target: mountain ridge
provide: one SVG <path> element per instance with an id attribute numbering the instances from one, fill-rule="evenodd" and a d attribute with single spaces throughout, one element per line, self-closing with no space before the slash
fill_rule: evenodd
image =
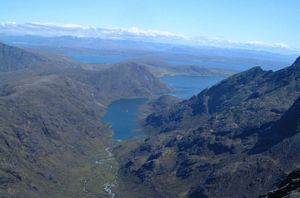
<path id="1" fill-rule="evenodd" d="M 276 126 L 290 126 L 287 121 L 291 121 L 290 117 L 296 116 L 297 120 L 292 123 L 297 123 L 299 110 L 298 104 L 300 93 L 300 71 L 298 59 L 291 66 L 275 72 L 265 71 L 258 67 L 253 68 L 249 70 L 232 76 L 227 79 L 189 99 L 170 106 L 164 110 L 151 114 L 145 119 L 144 123 L 148 137 L 143 143 L 132 148 L 127 157 L 120 157 L 122 161 L 122 171 L 123 177 L 134 177 L 130 186 L 141 186 L 150 192 L 155 192 L 150 197 L 172 197 L 183 194 L 189 197 L 256 197 L 271 190 L 289 172 L 295 169 L 300 160 L 297 154 L 299 139 L 299 131 L 292 127 L 288 133 L 285 129 L 290 128 Z M 275 141 L 274 145 L 270 144 L 266 149 L 256 153 L 250 153 L 251 149 L 259 147 L 267 140 L 271 142 Z M 263 135 L 270 129 L 274 133 L 282 133 L 287 135 L 276 140 L 276 136 Z M 282 130 L 274 130 L 275 127 Z M 262 140 L 262 144 L 257 143 Z M 129 189 L 134 192 L 134 188 Z M 176 186 L 175 190 L 172 186 Z"/>

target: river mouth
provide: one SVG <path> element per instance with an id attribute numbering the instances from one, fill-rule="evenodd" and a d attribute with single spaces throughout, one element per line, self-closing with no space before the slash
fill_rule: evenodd
<path id="1" fill-rule="evenodd" d="M 141 98 L 137 99 L 121 99 L 113 102 L 109 105 L 107 109 L 107 113 L 102 117 L 102 121 L 110 125 L 113 132 L 113 136 L 114 140 L 123 140 L 121 141 L 133 139 L 131 138 L 139 136 L 144 136 L 144 131 L 143 133 L 142 127 L 139 121 L 138 117 L 141 113 L 141 111 L 140 107 L 147 102 L 147 99 Z"/>

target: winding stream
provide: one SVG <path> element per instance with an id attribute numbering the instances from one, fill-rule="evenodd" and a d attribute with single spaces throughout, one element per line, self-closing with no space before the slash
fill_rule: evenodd
<path id="1" fill-rule="evenodd" d="M 109 194 L 111 198 L 113 198 L 117 195 L 113 192 L 112 187 L 113 189 L 116 185 L 116 181 L 112 181 L 114 182 L 108 182 L 104 184 L 104 191 L 108 193 Z M 111 152 L 109 147 L 108 147 L 104 150 L 107 152 L 108 156 L 108 158 L 107 159 L 103 159 L 106 160 L 103 162 L 113 160 L 115 159 L 113 153 Z M 112 169 L 112 164 L 110 168 Z M 97 160 L 96 163 L 97 165 Z"/>

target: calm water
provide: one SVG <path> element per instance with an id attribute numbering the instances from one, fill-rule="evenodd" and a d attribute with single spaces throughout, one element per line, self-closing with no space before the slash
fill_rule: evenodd
<path id="1" fill-rule="evenodd" d="M 168 84 L 168 86 L 176 89 L 171 95 L 175 96 L 181 99 L 185 99 L 189 98 L 194 95 L 198 94 L 200 92 L 204 89 L 210 87 L 224 79 L 225 79 L 225 77 L 211 76 L 165 76 L 159 79 Z"/>
<path id="2" fill-rule="evenodd" d="M 140 110 L 141 105 L 145 103 L 147 99 L 122 99 L 112 103 L 108 108 L 106 113 L 102 119 L 102 121 L 110 124 L 114 133 L 114 139 L 119 140 L 127 140 L 135 136 L 143 136 L 144 134 L 138 121 L 138 117 Z M 198 93 L 202 90 L 215 84 L 220 81 L 224 79 L 224 77 L 193 76 L 167 76 L 161 78 L 162 81 L 168 84 L 168 86 L 172 87 L 177 90 L 170 94 L 182 99 L 186 99 Z"/>
<path id="3" fill-rule="evenodd" d="M 143 136 L 144 134 L 141 129 L 141 127 L 138 121 L 138 115 L 140 112 L 139 107 L 146 102 L 146 99 L 122 99 L 112 103 L 108 108 L 106 113 L 102 120 L 103 121 L 110 124 L 114 133 L 114 139 L 119 140 L 126 140 L 134 136 Z"/>
<path id="4" fill-rule="evenodd" d="M 213 68 L 228 69 L 238 71 L 243 71 L 251 68 L 258 65 L 262 67 L 263 69 L 268 70 L 277 70 L 289 64 L 287 61 L 282 62 L 278 61 L 278 63 L 276 62 L 267 62 L 262 61 L 258 62 L 246 62 L 248 61 L 242 62 L 224 62 L 216 60 L 215 61 L 211 60 L 192 60 L 176 61 L 168 60 L 166 62 L 173 66 L 186 65 L 196 65 L 205 67 L 209 68 Z"/>
<path id="5" fill-rule="evenodd" d="M 254 66 L 256 66 L 256 64 L 243 62 L 244 63 L 227 63 L 219 61 L 203 60 L 188 60 L 184 61 L 168 61 L 166 62 L 174 66 L 183 65 L 197 65 L 209 68 L 213 68 L 228 69 L 239 71 L 242 71 L 250 68 Z"/>

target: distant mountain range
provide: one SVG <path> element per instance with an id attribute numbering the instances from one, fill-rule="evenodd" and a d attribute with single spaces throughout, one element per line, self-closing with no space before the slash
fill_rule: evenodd
<path id="1" fill-rule="evenodd" d="M 110 59 L 118 58 L 124 60 L 130 60 L 148 62 L 157 62 L 161 61 L 166 62 L 172 65 L 194 65 L 202 67 L 228 69 L 240 71 L 246 70 L 254 65 L 259 65 L 266 69 L 270 69 L 277 70 L 290 64 L 295 59 L 296 55 L 292 54 L 287 55 L 285 54 L 271 53 L 266 51 L 262 51 L 243 49 L 230 48 L 210 47 L 193 47 L 163 43 L 113 39 L 107 39 L 84 37 L 73 37 L 69 36 L 49 37 L 30 35 L 8 35 L 0 34 L 0 41 L 8 44 L 25 48 L 38 52 L 44 52 L 54 54 L 63 54 L 72 58 L 80 57 L 84 56 L 86 60 L 97 58 L 97 56 L 104 57 L 109 61 Z"/>
<path id="2" fill-rule="evenodd" d="M 0 26 L 0 34 L 11 35 L 26 35 L 48 37 L 52 37 L 69 36 L 81 38 L 98 38 L 103 39 L 126 40 L 143 42 L 166 43 L 178 45 L 197 46 L 205 46 L 227 48 L 234 48 L 254 50 L 262 50 L 276 52 L 283 52 L 288 53 L 295 52 L 299 52 L 299 49 L 291 49 L 286 44 L 278 43 L 271 44 L 260 41 L 251 41 L 243 42 L 220 39 L 215 39 L 203 37 L 198 37 L 196 38 L 170 32 L 154 30 L 145 30 L 135 27 L 126 29 L 124 28 L 116 28 L 112 29 L 104 28 L 100 28 L 85 26 L 70 24 L 39 23 L 25 23 L 21 24 L 15 23 L 2 23 Z"/>

